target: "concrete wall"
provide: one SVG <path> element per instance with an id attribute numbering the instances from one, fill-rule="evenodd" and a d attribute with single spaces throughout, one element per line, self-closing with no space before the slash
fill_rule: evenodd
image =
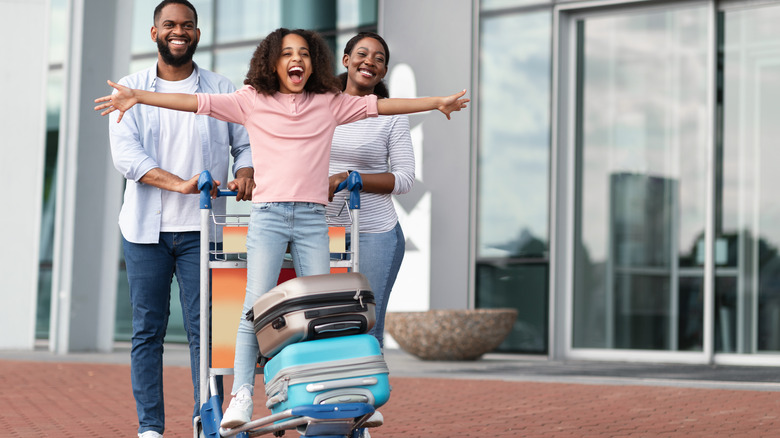
<path id="1" fill-rule="evenodd" d="M 0 0 L 0 16 L 14 19 L 5 19 L 0 27 L 0 41 L 4 41 L 0 74 L 0 130 L 0 170 L 3 181 L 3 211 L 0 216 L 0 276 L 2 283 L 0 290 L 0 349 L 32 349 L 35 341 L 35 323 L 38 282 L 39 249 L 45 142 L 46 73 L 48 64 L 49 6 L 47 0 Z"/>
<path id="2" fill-rule="evenodd" d="M 449 121 L 439 112 L 410 116 L 418 164 L 417 181 L 412 192 L 397 198 L 397 207 L 407 240 L 407 252 L 389 303 L 389 310 L 419 310 L 469 307 L 471 290 L 470 231 L 469 219 L 471 164 L 471 103 L 468 109 L 454 114 Z M 379 0 L 379 33 L 386 39 L 391 51 L 388 79 L 391 97 L 404 97 L 448 95 L 463 89 L 470 89 L 472 82 L 472 2 L 468 0 Z"/>

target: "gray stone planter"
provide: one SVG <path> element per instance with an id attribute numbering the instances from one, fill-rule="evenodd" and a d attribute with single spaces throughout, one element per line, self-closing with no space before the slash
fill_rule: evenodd
<path id="1" fill-rule="evenodd" d="M 390 312 L 386 315 L 385 328 L 403 350 L 423 360 L 475 360 L 498 347 L 509 333 L 517 317 L 517 309 L 493 309 L 434 310 L 423 312 Z"/>

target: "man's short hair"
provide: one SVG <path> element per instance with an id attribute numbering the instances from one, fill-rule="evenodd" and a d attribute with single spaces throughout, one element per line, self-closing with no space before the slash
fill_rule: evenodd
<path id="1" fill-rule="evenodd" d="M 198 22 L 198 15 L 196 10 L 194 6 L 187 0 L 162 0 L 157 6 L 154 11 L 153 19 L 154 24 L 156 25 L 158 19 L 164 7 L 171 4 L 178 4 L 183 5 L 189 8 L 193 12 L 195 19 L 195 25 L 197 28 Z"/>

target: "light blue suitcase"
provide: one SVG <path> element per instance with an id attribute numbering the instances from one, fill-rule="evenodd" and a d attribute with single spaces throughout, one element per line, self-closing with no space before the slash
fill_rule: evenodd
<path id="1" fill-rule="evenodd" d="M 287 346 L 265 364 L 263 373 L 267 399 L 266 406 L 275 414 L 300 405 L 343 403 L 368 403 L 377 408 L 388 401 L 390 393 L 388 375 L 389 371 L 376 338 L 370 335 L 362 334 L 295 343 Z"/>

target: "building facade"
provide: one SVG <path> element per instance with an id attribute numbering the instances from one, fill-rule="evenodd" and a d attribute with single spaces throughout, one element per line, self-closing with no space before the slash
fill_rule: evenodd
<path id="1" fill-rule="evenodd" d="M 414 191 L 395 200 L 407 238 L 407 253 L 388 311 L 454 308 L 511 307 L 519 311 L 518 321 L 499 351 L 541 354 L 557 359 L 658 361 L 757 365 L 778 363 L 780 353 L 780 204 L 771 188 L 780 181 L 772 160 L 780 107 L 780 35 L 773 29 L 780 16 L 780 0 L 600 0 L 578 1 L 508 0 L 197 0 L 202 37 L 195 61 L 241 84 L 253 49 L 264 35 L 279 26 L 317 29 L 327 38 L 338 60 L 345 41 L 359 30 L 376 30 L 388 40 L 392 54 L 387 80 L 392 97 L 442 95 L 466 88 L 472 104 L 450 121 L 435 113 L 410 116 L 418 166 Z M 129 337 L 129 310 L 116 221 L 122 184 L 107 155 L 107 128 L 86 103 L 108 91 L 104 81 L 153 64 L 157 51 L 148 34 L 156 0 L 52 0 L 33 3 L 48 17 L 49 43 L 39 42 L 48 56 L 42 67 L 48 99 L 37 111 L 46 128 L 39 136 L 39 196 L 15 200 L 38 210 L 33 226 L 41 228 L 39 254 L 25 254 L 26 316 L 17 317 L 28 330 L 22 345 L 47 337 L 52 351 L 100 350 Z M 174 338 L 184 334 L 174 312 L 169 334 Z M 19 9 L 14 1 L 0 1 L 5 10 Z M 4 236 L 14 248 L 22 236 Z M 1 337 L 0 348 L 20 344 Z M 12 300 L 15 294 L 3 290 L 0 300 Z"/>

